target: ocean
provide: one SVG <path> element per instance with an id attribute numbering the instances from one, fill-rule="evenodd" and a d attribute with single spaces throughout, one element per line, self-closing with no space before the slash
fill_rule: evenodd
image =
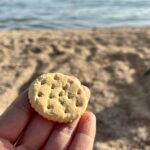
<path id="1" fill-rule="evenodd" d="M 41 29 L 50 28 L 54 29 L 61 28 L 79 28 L 100 27 L 124 26 L 150 26 L 150 0 L 0 0 L 0 29 Z"/>

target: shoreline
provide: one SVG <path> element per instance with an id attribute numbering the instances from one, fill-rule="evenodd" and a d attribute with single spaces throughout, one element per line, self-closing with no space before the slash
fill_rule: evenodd
<path id="1" fill-rule="evenodd" d="M 62 28 L 64 27 L 60 28 L 44 28 L 46 29 L 42 28 L 21 28 L 13 29 L 9 28 L 11 29 L 6 29 L 0 28 L 0 32 L 6 32 L 21 31 L 74 31 L 89 30 L 107 30 L 105 29 L 112 30 L 116 30 L 120 29 L 118 30 L 125 29 L 149 29 L 150 27 L 150 25 L 140 25 L 134 26 L 134 25 L 132 26 L 128 25 L 130 26 L 126 25 L 128 26 L 108 26 L 92 27 L 76 27 Z"/>

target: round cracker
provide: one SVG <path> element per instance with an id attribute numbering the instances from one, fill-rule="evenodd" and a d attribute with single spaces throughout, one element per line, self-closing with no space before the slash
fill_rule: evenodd
<path id="1" fill-rule="evenodd" d="M 80 82 L 69 76 L 59 73 L 47 73 L 40 76 L 30 85 L 28 94 L 29 98 L 29 102 L 36 112 L 37 112 L 46 119 L 58 122 L 71 122 L 81 116 L 85 111 L 88 104 L 89 98 L 86 93 Z"/>

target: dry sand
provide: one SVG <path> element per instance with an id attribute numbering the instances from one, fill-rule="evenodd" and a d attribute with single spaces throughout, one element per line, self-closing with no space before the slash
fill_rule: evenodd
<path id="1" fill-rule="evenodd" d="M 97 117 L 97 135 L 94 150 L 150 150 L 150 67 L 150 28 L 110 28 L 108 29 L 66 30 L 60 31 L 49 30 L 47 31 L 22 31 L 0 32 L 0 103 L 0 113 L 2 113 L 10 103 L 14 100 L 16 96 L 26 88 L 37 75 L 46 72 L 57 72 L 70 73 L 76 76 L 87 86 L 92 90 L 92 96 L 88 109 L 94 112 Z"/>

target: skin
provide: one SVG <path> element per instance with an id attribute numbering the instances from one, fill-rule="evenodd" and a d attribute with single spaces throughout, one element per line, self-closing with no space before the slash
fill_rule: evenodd
<path id="1" fill-rule="evenodd" d="M 23 92 L 10 106 L 0 117 L 0 150 L 92 150 L 95 137 L 96 127 L 96 118 L 94 114 L 90 112 L 86 112 L 77 120 L 71 123 L 63 124 L 56 123 L 48 121 L 39 116 L 31 107 L 28 101 L 27 91 Z M 89 97 L 90 95 L 89 90 L 84 86 L 86 92 Z"/>

